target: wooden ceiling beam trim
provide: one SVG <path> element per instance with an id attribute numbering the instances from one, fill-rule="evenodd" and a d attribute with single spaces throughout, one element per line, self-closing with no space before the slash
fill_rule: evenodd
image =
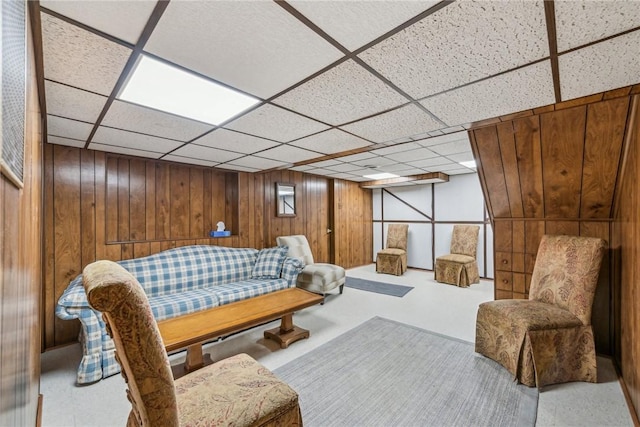
<path id="1" fill-rule="evenodd" d="M 553 0 L 545 0 L 544 5 L 549 49 L 553 83 L 556 104 L 562 101 L 560 82 L 559 67 L 558 59 L 557 42 L 555 15 L 555 9 Z"/>

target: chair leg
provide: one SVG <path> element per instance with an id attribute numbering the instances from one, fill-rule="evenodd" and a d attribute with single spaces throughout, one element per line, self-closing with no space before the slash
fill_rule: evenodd
<path id="1" fill-rule="evenodd" d="M 342 284 L 343 285 L 340 285 L 339 292 L 340 294 L 344 294 L 343 293 L 344 284 Z"/>

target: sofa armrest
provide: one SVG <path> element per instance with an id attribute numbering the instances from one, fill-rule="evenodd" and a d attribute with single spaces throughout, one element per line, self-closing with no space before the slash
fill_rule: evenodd
<path id="1" fill-rule="evenodd" d="M 296 285 L 298 275 L 304 268 L 305 264 L 302 260 L 298 258 L 286 257 L 282 269 L 281 278 L 287 280 L 288 287 L 295 287 Z"/>
<path id="2" fill-rule="evenodd" d="M 57 313 L 65 308 L 90 308 L 82 282 L 82 275 L 78 275 L 68 286 L 58 300 L 56 311 Z"/>

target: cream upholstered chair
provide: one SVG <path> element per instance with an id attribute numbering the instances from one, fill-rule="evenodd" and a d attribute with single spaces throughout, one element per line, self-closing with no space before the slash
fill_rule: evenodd
<path id="1" fill-rule="evenodd" d="M 408 233 L 408 224 L 390 224 L 387 231 L 387 236 L 386 247 L 378 252 L 376 256 L 376 272 L 398 275 L 402 275 L 407 269 L 407 255 Z"/>
<path id="2" fill-rule="evenodd" d="M 337 265 L 325 263 L 315 263 L 311 249 L 307 239 L 304 235 L 294 235 L 290 236 L 280 236 L 275 239 L 279 246 L 288 246 L 288 256 L 301 259 L 305 264 L 305 266 L 297 279 L 297 287 L 325 296 L 330 291 L 338 287 L 340 294 L 342 294 L 346 277 L 345 269 Z"/>
<path id="3" fill-rule="evenodd" d="M 595 343 L 591 323 L 591 311 L 602 259 L 605 249 L 605 243 L 602 239 L 572 236 L 546 236 L 541 240 L 532 276 L 528 300 L 497 300 L 480 304 L 477 315 L 476 330 L 476 351 L 498 362 L 512 373 L 517 380 L 526 385 L 540 387 L 545 385 L 573 381 L 597 382 Z"/>
<path id="4" fill-rule="evenodd" d="M 127 394 L 132 406 L 126 426 L 166 426 L 192 425 L 278 426 L 302 424 L 297 393 L 261 365 L 246 354 L 240 354 L 223 360 L 186 375 L 174 381 L 168 358 L 161 337 L 146 296 L 137 280 L 121 266 L 111 261 L 98 261 L 85 267 L 83 274 L 83 283 L 91 306 L 102 313 L 109 332 L 115 344 L 117 358 L 128 387 Z"/>
<path id="5" fill-rule="evenodd" d="M 446 283 L 462 287 L 467 287 L 474 283 L 479 283 L 479 275 L 477 262 L 476 258 L 477 254 L 478 238 L 480 227 L 471 225 L 454 225 L 453 230 L 449 254 L 436 258 L 435 269 L 435 280 L 439 282 Z"/>

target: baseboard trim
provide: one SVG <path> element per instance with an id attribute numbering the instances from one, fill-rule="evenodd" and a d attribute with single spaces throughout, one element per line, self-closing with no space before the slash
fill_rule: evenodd
<path id="1" fill-rule="evenodd" d="M 36 427 L 41 427 L 42 423 L 42 416 L 43 400 L 43 396 L 44 395 L 40 394 L 38 396 L 38 400 L 36 418 Z"/>
<path id="2" fill-rule="evenodd" d="M 635 408 L 629 392 L 622 374 L 621 370 L 616 361 L 615 358 L 612 358 L 613 364 L 615 368 L 619 382 L 629 410 L 631 418 L 633 422 L 635 427 L 640 427 L 640 422 L 637 411 L 640 411 L 640 408 Z"/>

